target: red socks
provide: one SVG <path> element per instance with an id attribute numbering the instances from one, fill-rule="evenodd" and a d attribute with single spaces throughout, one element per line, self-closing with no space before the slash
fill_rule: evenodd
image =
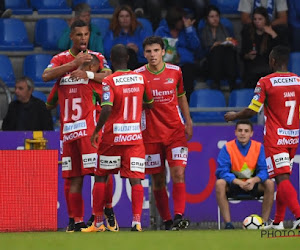
<path id="1" fill-rule="evenodd" d="M 105 191 L 105 207 L 108 208 L 112 208 L 113 189 L 113 175 L 109 175 L 108 178 Z"/>
<path id="2" fill-rule="evenodd" d="M 84 211 L 84 209 L 82 195 L 81 193 L 69 193 L 69 200 L 70 204 L 71 212 L 74 218 L 75 221 L 76 222 L 74 223 L 83 221 Z"/>
<path id="3" fill-rule="evenodd" d="M 73 218 L 73 216 L 71 212 L 70 201 L 69 196 L 70 190 L 71 180 L 66 178 L 65 180 L 64 178 L 64 193 L 67 206 L 67 210 L 68 212 L 69 218 Z"/>
<path id="4" fill-rule="evenodd" d="M 174 212 L 175 216 L 177 214 L 183 215 L 185 210 L 186 194 L 186 188 L 185 183 L 174 183 L 173 186 L 173 191 L 172 193 L 174 205 Z"/>
<path id="5" fill-rule="evenodd" d="M 100 182 L 96 182 L 94 183 L 93 194 L 93 214 L 96 216 L 102 216 L 103 214 L 103 209 L 105 201 L 105 195 L 106 187 L 106 183 Z"/>
<path id="6" fill-rule="evenodd" d="M 274 223 L 279 223 L 279 222 L 284 220 L 285 212 L 287 206 L 294 215 L 296 219 L 300 217 L 300 207 L 297 196 L 297 193 L 295 189 L 291 183 L 290 180 L 285 180 L 279 183 L 277 190 L 276 203 L 276 213 Z"/>
<path id="7" fill-rule="evenodd" d="M 156 203 L 156 206 L 163 221 L 167 221 L 172 219 L 172 218 L 169 207 L 169 199 L 167 193 L 166 188 L 164 188 L 160 190 L 154 190 L 154 195 Z"/>
<path id="8" fill-rule="evenodd" d="M 133 221 L 138 222 L 140 222 L 140 218 L 142 213 L 143 200 L 144 194 L 143 186 L 141 184 L 137 184 L 137 185 L 132 186 L 132 196 L 131 194 L 132 200 L 132 207 Z"/>

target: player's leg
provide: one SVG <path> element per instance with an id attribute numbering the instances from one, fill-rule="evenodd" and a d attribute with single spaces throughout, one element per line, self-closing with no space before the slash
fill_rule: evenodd
<path id="1" fill-rule="evenodd" d="M 142 231 L 141 222 L 142 211 L 143 203 L 144 192 L 143 187 L 141 183 L 141 179 L 137 178 L 129 178 L 129 179 L 132 189 L 131 198 L 132 196 L 132 216 L 133 214 L 132 223 L 132 231 Z"/>
<path id="2" fill-rule="evenodd" d="M 70 205 L 70 201 L 69 197 L 71 181 L 69 178 L 65 178 L 67 179 L 64 179 L 64 192 L 67 208 L 68 215 L 69 217 L 69 222 L 66 231 L 69 232 L 73 232 L 74 230 L 75 225 L 74 218 L 71 212 Z"/>
<path id="3" fill-rule="evenodd" d="M 264 193 L 263 197 L 262 210 L 262 218 L 264 223 L 267 223 L 269 219 L 270 214 L 272 207 L 274 199 L 274 183 L 271 179 L 267 179 L 264 183 L 259 183 L 258 187 L 258 191 L 262 191 Z"/>
<path id="4" fill-rule="evenodd" d="M 160 143 L 146 143 L 145 146 L 146 155 L 145 158 L 146 170 L 146 174 L 151 175 L 153 192 L 155 200 L 156 206 L 163 221 L 165 226 L 165 230 L 171 230 L 173 223 L 172 218 L 169 207 L 169 199 L 166 188 L 165 164 L 165 158 L 164 146 Z"/>
<path id="5" fill-rule="evenodd" d="M 231 222 L 231 220 L 229 204 L 226 193 L 228 188 L 227 182 L 223 179 L 218 179 L 216 182 L 216 187 L 215 185 L 216 191 L 216 197 L 221 214 L 226 225 L 225 229 L 232 229 L 234 228 Z"/>

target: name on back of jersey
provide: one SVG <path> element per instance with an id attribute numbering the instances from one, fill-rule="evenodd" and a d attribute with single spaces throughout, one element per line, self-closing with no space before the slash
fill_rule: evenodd
<path id="1" fill-rule="evenodd" d="M 117 86 L 124 85 L 140 84 L 144 84 L 144 81 L 142 76 L 141 75 L 131 74 L 127 74 L 129 75 L 124 75 L 113 77 L 114 84 Z"/>

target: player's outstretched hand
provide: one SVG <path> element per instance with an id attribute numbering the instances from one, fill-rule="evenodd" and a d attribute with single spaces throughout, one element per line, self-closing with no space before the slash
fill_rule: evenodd
<path id="1" fill-rule="evenodd" d="M 237 112 L 231 111 L 229 112 L 227 112 L 224 116 L 224 118 L 227 122 L 230 121 L 236 120 L 237 116 L 237 114 L 236 116 Z"/>
<path id="2" fill-rule="evenodd" d="M 93 147 L 98 148 L 98 144 L 99 134 L 94 132 L 91 137 L 91 140 L 90 138 Z"/>

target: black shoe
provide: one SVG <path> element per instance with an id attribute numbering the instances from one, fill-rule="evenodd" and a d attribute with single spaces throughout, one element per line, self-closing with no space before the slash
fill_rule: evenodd
<path id="1" fill-rule="evenodd" d="M 91 215 L 91 216 L 87 222 L 86 225 L 88 227 L 90 227 L 94 221 L 94 215 Z"/>
<path id="2" fill-rule="evenodd" d="M 69 218 L 69 222 L 67 228 L 66 227 L 66 232 L 74 232 L 75 227 L 75 223 L 74 218 Z"/>
<path id="3" fill-rule="evenodd" d="M 226 223 L 225 228 L 226 229 L 235 229 L 232 223 L 231 222 L 227 222 L 229 223 Z"/>
<path id="4" fill-rule="evenodd" d="M 81 232 L 82 227 L 83 228 L 87 228 L 86 224 L 83 222 L 79 222 L 81 223 L 75 223 L 74 232 Z"/>
<path id="5" fill-rule="evenodd" d="M 163 222 L 164 224 L 165 230 L 172 230 L 173 222 L 173 220 L 168 220 Z"/>
<path id="6" fill-rule="evenodd" d="M 190 222 L 189 220 L 183 218 L 182 215 L 178 214 L 176 214 L 174 218 L 172 230 L 178 230 L 185 229 L 189 226 Z"/>
<path id="7" fill-rule="evenodd" d="M 116 219 L 113 209 L 114 208 L 106 208 L 105 207 L 104 212 L 106 219 L 106 226 L 108 230 L 113 232 L 117 232 L 119 231 L 119 227 L 117 222 Z"/>

